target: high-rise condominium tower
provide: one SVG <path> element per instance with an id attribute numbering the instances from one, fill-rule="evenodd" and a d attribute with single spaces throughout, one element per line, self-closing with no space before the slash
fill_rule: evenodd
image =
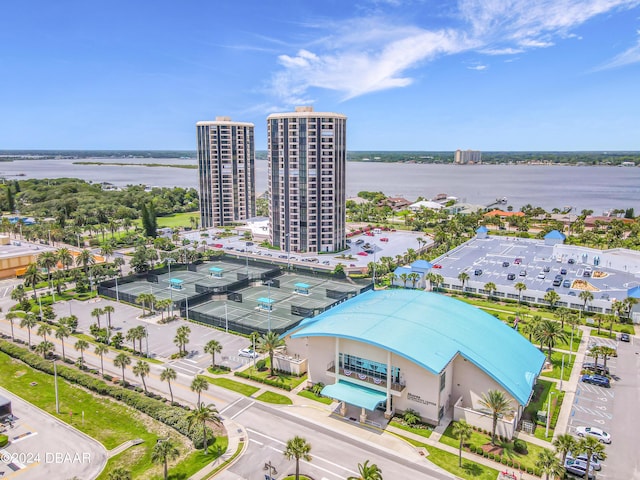
<path id="1" fill-rule="evenodd" d="M 225 225 L 255 216 L 255 168 L 254 127 L 253 123 L 234 122 L 228 117 L 216 117 L 215 121 L 197 122 L 197 152 L 199 172 L 201 226 L 205 228 Z"/>
<path id="2" fill-rule="evenodd" d="M 296 107 L 295 112 L 270 115 L 267 120 L 268 144 L 268 192 L 270 223 L 270 242 L 282 250 L 292 252 L 322 252 L 342 249 L 345 245 L 345 201 L 346 135 L 346 116 L 334 113 L 314 112 L 312 107 Z"/>

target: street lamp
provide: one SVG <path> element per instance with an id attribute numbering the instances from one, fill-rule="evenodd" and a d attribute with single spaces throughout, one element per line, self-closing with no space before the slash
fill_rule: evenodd
<path id="1" fill-rule="evenodd" d="M 549 427 L 550 423 L 550 411 L 552 395 L 555 393 L 553 392 L 549 392 L 548 402 L 547 415 L 545 433 L 545 438 L 549 437 L 548 436 Z"/>
<path id="2" fill-rule="evenodd" d="M 55 358 L 53 361 L 54 371 L 54 379 L 55 395 L 56 409 L 56 413 L 58 414 L 60 413 L 59 408 L 59 397 L 58 393 L 57 372 L 57 366 Z"/>
<path id="3" fill-rule="evenodd" d="M 265 474 L 265 480 L 275 480 L 273 476 L 273 475 L 277 475 L 276 467 L 272 465 L 270 460 L 264 464 L 263 470 L 270 472 L 267 474 Z"/>
<path id="4" fill-rule="evenodd" d="M 565 358 L 565 354 L 562 355 L 561 373 L 559 387 L 561 391 L 563 388 L 563 377 Z"/>
<path id="5" fill-rule="evenodd" d="M 171 316 L 173 316 L 173 308 L 172 293 L 173 287 L 172 289 L 171 276 L 171 263 L 173 263 L 174 259 L 170 257 L 167 257 L 166 262 L 168 266 L 169 281 L 170 299 L 171 303 L 170 307 L 171 311 Z"/>
<path id="6" fill-rule="evenodd" d="M 271 315 L 272 306 L 270 294 L 270 289 L 272 284 L 272 280 L 268 280 L 266 283 L 268 286 L 268 329 L 269 333 L 271 330 L 271 326 L 270 313 Z"/>
<path id="7" fill-rule="evenodd" d="M 287 270 L 291 269 L 290 268 L 290 233 L 286 233 L 285 236 L 286 241 L 287 259 Z"/>

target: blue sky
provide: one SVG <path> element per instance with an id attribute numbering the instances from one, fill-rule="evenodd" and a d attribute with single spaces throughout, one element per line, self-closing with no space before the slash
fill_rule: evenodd
<path id="1" fill-rule="evenodd" d="M 449 150 L 473 148 L 483 150 L 640 150 L 640 0 L 426 0 L 245 0 L 227 1 L 199 0 L 53 1 L 3 2 L 0 35 L 0 149 L 195 149 L 195 123 L 222 115 L 255 123 L 257 149 L 266 149 L 266 115 L 291 110 L 295 105 L 312 104 L 317 111 L 332 111 L 347 114 L 349 150 Z"/>

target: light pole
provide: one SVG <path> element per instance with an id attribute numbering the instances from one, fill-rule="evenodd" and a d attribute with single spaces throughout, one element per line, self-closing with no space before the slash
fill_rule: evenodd
<path id="1" fill-rule="evenodd" d="M 548 402 L 547 415 L 545 433 L 545 438 L 549 437 L 548 436 L 549 427 L 550 423 L 550 411 L 552 396 L 555 392 L 549 392 Z"/>
<path id="2" fill-rule="evenodd" d="M 168 256 L 166 260 L 168 267 L 169 281 L 170 299 L 171 303 L 170 308 L 171 312 L 171 316 L 173 316 L 173 308 L 172 293 L 173 287 L 172 289 L 171 276 L 171 263 L 173 263 L 173 258 L 169 257 Z"/>
<path id="3" fill-rule="evenodd" d="M 562 357 L 561 371 L 560 382 L 559 387 L 561 391 L 563 388 L 563 377 L 565 358 L 565 354 L 563 354 Z"/>
<path id="4" fill-rule="evenodd" d="M 54 379 L 55 395 L 56 409 L 56 413 L 59 414 L 60 413 L 59 408 L 59 396 L 58 392 L 57 373 L 57 367 L 56 360 L 53 360 L 54 372 Z"/>
<path id="5" fill-rule="evenodd" d="M 228 333 L 228 313 L 227 302 L 225 299 L 225 332 Z"/>
<path id="6" fill-rule="evenodd" d="M 145 324 L 145 330 L 146 348 L 146 358 L 149 358 L 149 352 L 148 335 L 148 328 Z"/>
<path id="7" fill-rule="evenodd" d="M 118 278 L 116 275 L 115 280 L 116 297 L 116 301 L 119 302 L 119 297 L 118 282 Z"/>
<path id="8" fill-rule="evenodd" d="M 276 467 L 272 465 L 270 460 L 264 464 L 263 470 L 269 472 L 268 475 L 265 475 L 265 480 L 275 480 L 273 476 L 273 475 L 277 475 Z"/>
<path id="9" fill-rule="evenodd" d="M 286 241 L 287 257 L 287 272 L 290 268 L 290 233 L 286 233 L 285 236 Z"/>
<path id="10" fill-rule="evenodd" d="M 270 294 L 270 288 L 272 283 L 271 279 L 266 282 L 268 286 L 268 332 L 272 331 L 271 330 L 271 323 L 270 316 L 272 308 L 272 306 Z"/>

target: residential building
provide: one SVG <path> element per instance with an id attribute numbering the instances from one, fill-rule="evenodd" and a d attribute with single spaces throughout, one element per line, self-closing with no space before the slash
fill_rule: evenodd
<path id="1" fill-rule="evenodd" d="M 311 106 L 296 108 L 294 112 L 269 115 L 267 121 L 268 143 L 268 185 L 270 228 L 269 233 L 270 243 L 284 251 L 310 253 L 335 251 L 345 248 L 346 222 L 346 116 L 337 113 L 315 112 Z"/>
<path id="2" fill-rule="evenodd" d="M 216 121 L 203 121 L 197 123 L 197 153 L 199 173 L 201 227 L 206 228 L 227 225 L 253 217 L 256 213 L 255 190 L 255 164 L 254 127 L 253 123 L 234 122 L 228 117 L 216 117 Z"/>
<path id="3" fill-rule="evenodd" d="M 455 153 L 454 164 L 480 164 L 482 161 L 482 155 L 480 151 L 468 150 L 464 151 L 459 149 Z"/>

